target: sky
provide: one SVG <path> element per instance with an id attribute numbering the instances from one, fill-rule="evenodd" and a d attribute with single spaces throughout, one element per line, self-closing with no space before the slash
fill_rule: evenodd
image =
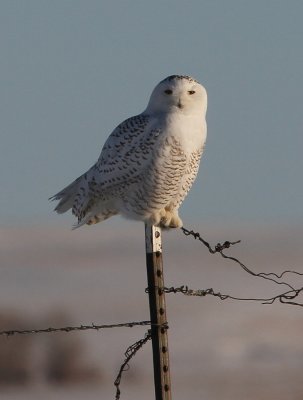
<path id="1" fill-rule="evenodd" d="M 84 172 L 97 160 L 105 140 L 119 122 L 143 111 L 153 87 L 171 73 L 191 75 L 202 83 L 208 91 L 208 139 L 197 181 L 181 210 L 182 219 L 213 222 L 240 221 L 303 223 L 302 149 L 303 145 L 302 95 L 303 47 L 303 1 L 255 0 L 196 0 L 112 1 L 76 0 L 2 0 L 0 4 L 0 186 L 0 225 L 63 223 L 70 227 L 74 221 L 70 215 L 56 216 L 52 211 L 54 204 L 47 199 Z"/>

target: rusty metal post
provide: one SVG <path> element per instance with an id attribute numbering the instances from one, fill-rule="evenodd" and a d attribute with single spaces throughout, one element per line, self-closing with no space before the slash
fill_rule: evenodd
<path id="1" fill-rule="evenodd" d="M 150 313 L 151 323 L 152 323 L 151 330 L 153 354 L 155 393 L 155 400 L 171 400 L 171 389 L 169 359 L 167 327 L 166 309 L 163 272 L 161 229 L 150 224 L 146 223 L 145 228 L 146 259 Z"/>

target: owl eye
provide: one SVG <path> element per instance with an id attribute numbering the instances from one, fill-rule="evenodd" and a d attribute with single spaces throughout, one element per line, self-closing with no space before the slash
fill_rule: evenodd
<path id="1" fill-rule="evenodd" d="M 189 93 L 187 94 L 191 95 L 195 94 L 195 91 L 193 90 L 191 90 L 187 92 Z"/>
<path id="2" fill-rule="evenodd" d="M 164 91 L 165 94 L 170 95 L 174 92 L 173 91 L 169 89 L 168 89 Z"/>

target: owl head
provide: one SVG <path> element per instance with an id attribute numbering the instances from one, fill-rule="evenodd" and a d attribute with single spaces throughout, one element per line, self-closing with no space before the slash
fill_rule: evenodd
<path id="1" fill-rule="evenodd" d="M 157 112 L 164 112 L 162 113 L 174 112 L 188 114 L 201 113 L 205 115 L 207 107 L 207 94 L 205 88 L 200 83 L 190 76 L 182 75 L 171 75 L 159 83 L 155 88 L 152 93 L 147 107 L 146 112 L 150 113 Z"/>

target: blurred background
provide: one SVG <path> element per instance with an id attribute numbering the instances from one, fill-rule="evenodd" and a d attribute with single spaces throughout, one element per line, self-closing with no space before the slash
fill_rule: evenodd
<path id="1" fill-rule="evenodd" d="M 1 0 L 0 5 L 0 129 L 1 135 L 0 158 L 0 330 L 97 323 L 113 323 L 148 319 L 148 302 L 144 290 L 146 283 L 143 224 L 130 222 L 117 217 L 96 226 L 71 231 L 72 215 L 58 216 L 52 212 L 53 206 L 47 199 L 91 166 L 97 159 L 107 135 L 125 118 L 143 112 L 153 87 L 170 74 L 191 74 L 206 87 L 209 95 L 207 144 L 196 183 L 181 209 L 184 226 L 199 232 L 212 243 L 241 239 L 242 243 L 228 251 L 257 272 L 292 270 L 302 271 L 303 196 L 302 175 L 303 164 L 302 75 L 303 66 L 302 25 L 303 4 L 300 0 L 210 1 L 79 1 Z M 252 302 L 221 301 L 216 298 L 193 298 L 173 294 L 167 295 L 173 393 L 175 400 L 194 396 L 203 399 L 302 399 L 302 381 L 300 373 L 303 364 L 301 307 L 279 304 L 263 305 Z M 129 345 L 144 336 L 145 327 L 94 332 L 0 338 L 0 394 L 3 399 L 37 399 L 114 398 L 113 382 Z M 208 253 L 207 249 L 178 231 L 164 234 L 166 286 L 188 285 L 196 289 L 210 288 L 236 296 L 268 297 L 284 289 L 245 274 L 238 266 Z M 148 343 L 134 358 L 121 383 L 122 399 L 153 398 L 151 347 Z M 300 287 L 300 276 L 293 282 Z"/>

